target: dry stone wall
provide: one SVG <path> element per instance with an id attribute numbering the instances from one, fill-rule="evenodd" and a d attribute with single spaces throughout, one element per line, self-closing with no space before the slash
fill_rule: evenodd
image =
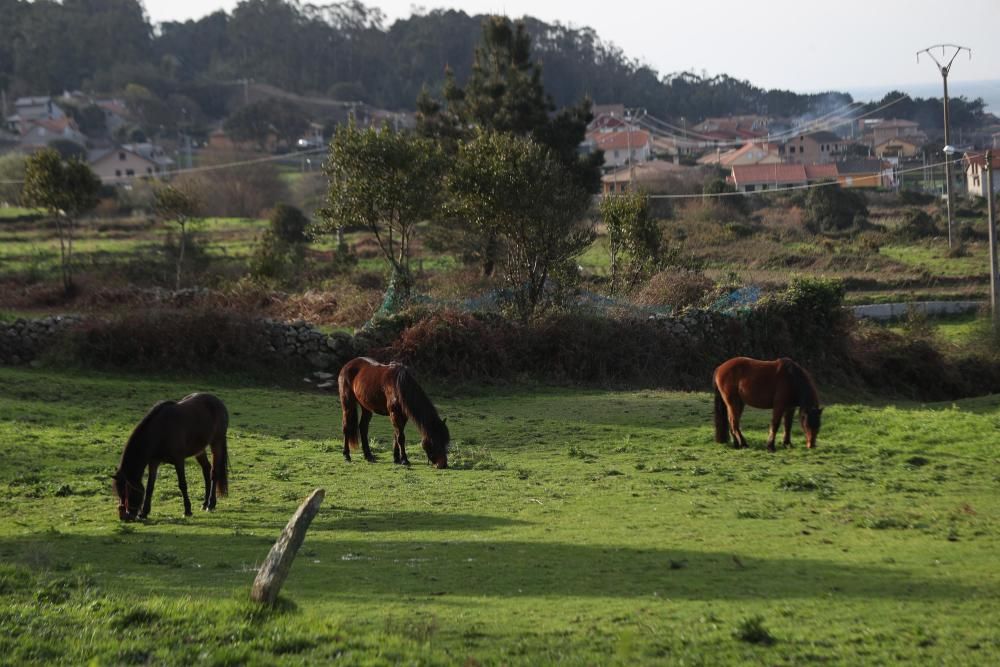
<path id="1" fill-rule="evenodd" d="M 52 316 L 39 319 L 18 319 L 10 323 L 0 323 L 0 365 L 19 365 L 32 363 L 57 340 L 60 335 L 70 327 L 80 321 L 80 317 L 70 316 Z"/>

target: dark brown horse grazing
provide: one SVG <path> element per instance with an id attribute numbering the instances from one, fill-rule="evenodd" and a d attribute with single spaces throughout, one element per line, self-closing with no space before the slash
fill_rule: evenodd
<path id="1" fill-rule="evenodd" d="M 396 464 L 410 465 L 405 448 L 404 428 L 408 419 L 412 419 L 422 434 L 422 446 L 430 462 L 438 468 L 447 468 L 447 457 L 450 435 L 445 421 L 440 419 L 436 410 L 407 367 L 398 363 L 382 364 L 366 357 L 352 359 L 342 367 L 338 377 L 339 393 L 343 411 L 344 459 L 351 461 L 350 449 L 358 448 L 359 436 L 365 458 L 370 462 L 376 461 L 369 447 L 368 429 L 373 413 L 389 416 L 394 429 L 393 459 Z M 360 424 L 357 413 L 358 406 L 361 410 Z"/>
<path id="2" fill-rule="evenodd" d="M 772 361 L 764 361 L 743 357 L 736 357 L 725 362 L 715 370 L 713 381 L 715 393 L 715 438 L 718 443 L 727 443 L 731 432 L 736 448 L 748 446 L 739 426 L 740 419 L 745 405 L 758 408 L 773 409 L 767 447 L 769 451 L 775 451 L 774 443 L 779 424 L 784 417 L 784 446 L 791 446 L 791 421 L 796 407 L 800 408 L 800 422 L 806 437 L 807 448 L 814 448 L 820 427 L 822 410 L 816 389 L 808 372 L 790 358 L 783 358 Z"/>
<path id="3" fill-rule="evenodd" d="M 113 477 L 115 490 L 119 500 L 119 518 L 125 520 L 142 519 L 149 515 L 158 467 L 162 462 L 175 465 L 186 517 L 192 515 L 191 504 L 188 494 L 184 466 L 185 458 L 194 456 L 201 466 L 205 483 L 205 499 L 201 509 L 214 511 L 217 495 L 225 496 L 228 490 L 227 469 L 228 465 L 227 444 L 228 413 L 222 401 L 213 395 L 205 393 L 194 393 L 178 401 L 163 401 L 156 404 L 137 425 L 125 446 L 119 467 Z M 144 490 L 142 482 L 143 472 L 149 466 L 148 484 Z M 214 458 L 210 467 L 205 449 L 210 444 Z"/>

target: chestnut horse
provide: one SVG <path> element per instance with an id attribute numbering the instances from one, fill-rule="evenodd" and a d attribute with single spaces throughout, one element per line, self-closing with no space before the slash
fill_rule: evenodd
<path id="1" fill-rule="evenodd" d="M 784 446 L 791 446 L 791 424 L 796 407 L 800 408 L 800 422 L 806 437 L 806 448 L 814 448 L 820 427 L 822 410 L 814 383 L 806 370 L 789 358 L 766 361 L 736 356 L 716 368 L 713 378 L 715 397 L 715 440 L 720 443 L 728 442 L 731 432 L 736 448 L 749 446 L 738 425 L 745 405 L 757 408 L 773 409 L 767 446 L 768 451 L 775 451 L 774 444 L 779 424 L 784 419 Z"/>
<path id="2" fill-rule="evenodd" d="M 222 401 L 213 395 L 205 393 L 194 393 L 178 401 L 162 401 L 153 406 L 133 431 L 124 449 L 119 467 L 113 477 L 115 491 L 119 499 L 119 519 L 124 520 L 143 519 L 149 515 L 158 468 L 162 462 L 175 465 L 180 490 L 183 498 L 185 516 L 192 516 L 191 504 L 188 494 L 184 464 L 187 457 L 194 456 L 200 465 L 204 476 L 205 488 L 204 510 L 215 510 L 217 495 L 226 496 L 228 489 L 227 469 L 228 465 L 227 444 L 228 413 Z M 205 449 L 210 444 L 214 458 L 210 467 Z M 149 470 L 147 487 L 143 488 L 142 477 L 147 466 Z"/>
<path id="3" fill-rule="evenodd" d="M 369 447 L 368 429 L 373 413 L 390 417 L 394 431 L 393 458 L 396 464 L 410 465 L 405 448 L 404 428 L 408 419 L 412 419 L 422 434 L 422 445 L 430 463 L 439 468 L 447 468 L 447 457 L 450 435 L 445 421 L 440 419 L 436 410 L 407 367 L 398 363 L 382 364 L 366 357 L 358 357 L 343 366 L 338 376 L 339 394 L 343 411 L 344 459 L 351 461 L 350 449 L 358 448 L 359 436 L 365 459 L 372 463 L 376 460 Z M 360 424 L 357 413 L 358 406 L 361 410 Z"/>

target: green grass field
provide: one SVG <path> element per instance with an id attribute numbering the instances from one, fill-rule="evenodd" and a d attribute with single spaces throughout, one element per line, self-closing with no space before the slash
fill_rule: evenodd
<path id="1" fill-rule="evenodd" d="M 428 387 L 454 434 L 451 470 L 391 465 L 389 421 L 372 421 L 378 464 L 342 461 L 336 398 L 309 388 L 268 387 L 222 378 L 171 379 L 132 375 L 0 369 L 0 655 L 12 664 L 321 664 L 339 660 L 347 664 L 806 664 L 996 664 L 1000 658 L 1000 473 L 998 396 L 941 405 L 833 403 L 826 412 L 818 450 L 805 450 L 797 428 L 794 449 L 765 453 L 766 414 L 749 412 L 744 427 L 755 448 L 738 452 L 712 442 L 709 395 L 658 391 L 617 392 L 543 387 Z M 148 523 L 119 524 L 108 478 L 132 427 L 154 401 L 194 390 L 214 391 L 230 406 L 231 493 L 214 513 L 184 519 L 173 473 L 164 468 Z M 301 499 L 317 486 L 328 492 L 275 610 L 258 610 L 246 601 L 254 570 Z M 418 437 L 408 428 L 413 462 L 419 461 Z"/>

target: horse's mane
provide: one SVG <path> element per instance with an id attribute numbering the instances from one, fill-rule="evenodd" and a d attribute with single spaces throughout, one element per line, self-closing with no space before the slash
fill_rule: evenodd
<path id="1" fill-rule="evenodd" d="M 412 374 L 406 366 L 401 365 L 396 374 L 397 389 L 402 398 L 403 407 L 407 414 L 414 422 L 423 435 L 438 444 L 445 445 L 449 442 L 450 436 L 447 426 L 440 418 L 434 406 L 416 381 Z"/>
<path id="2" fill-rule="evenodd" d="M 165 408 L 171 406 L 176 405 L 176 401 L 166 400 L 157 403 L 151 408 L 134 429 L 126 443 L 122 456 L 119 468 L 120 471 L 125 468 L 127 458 L 130 459 L 137 451 L 146 429 L 154 418 Z"/>
<path id="3" fill-rule="evenodd" d="M 807 371 L 796 362 L 790 359 L 785 359 L 790 377 L 793 385 L 793 390 L 797 399 L 799 408 L 806 409 L 818 407 L 819 401 L 818 393 L 813 382 L 811 377 Z"/>

